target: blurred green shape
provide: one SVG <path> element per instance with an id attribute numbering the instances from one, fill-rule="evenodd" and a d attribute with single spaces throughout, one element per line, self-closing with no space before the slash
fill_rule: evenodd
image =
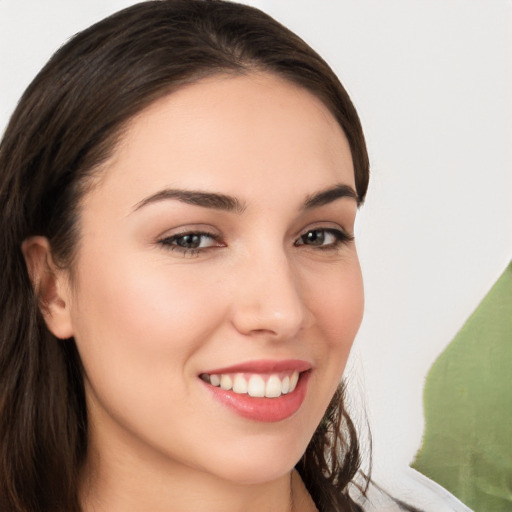
<path id="1" fill-rule="evenodd" d="M 512 512 L 512 267 L 511 263 L 450 344 L 433 365 L 427 377 L 424 393 L 424 403 L 426 423 L 423 444 L 411 466 L 443 486 L 476 512 Z"/>

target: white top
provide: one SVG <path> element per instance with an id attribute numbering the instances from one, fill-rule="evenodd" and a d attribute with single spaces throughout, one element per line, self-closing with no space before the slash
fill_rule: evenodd
<path id="1" fill-rule="evenodd" d="M 368 489 L 366 498 L 362 496 L 355 486 L 351 490 L 351 495 L 356 502 L 363 507 L 365 512 L 399 512 L 404 510 L 396 500 L 400 501 L 421 512 L 473 512 L 466 505 L 441 486 L 412 468 L 408 468 L 392 486 L 372 483 Z"/>

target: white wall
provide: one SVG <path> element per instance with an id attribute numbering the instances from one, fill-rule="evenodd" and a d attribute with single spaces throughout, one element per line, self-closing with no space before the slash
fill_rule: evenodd
<path id="1" fill-rule="evenodd" d="M 337 0 L 254 0 L 245 2 L 261 7 L 301 35 L 330 62 L 347 88 L 360 112 L 370 152 L 373 172 L 367 203 L 360 213 L 359 244 L 367 295 L 366 317 L 358 338 L 356 353 L 361 361 L 374 439 L 376 469 L 390 473 L 393 467 L 408 465 L 420 444 L 423 426 L 422 391 L 426 373 L 512 257 L 512 3 L 508 0 Z M 68 37 L 109 13 L 135 2 L 127 0 L 0 0 L 0 130 L 4 127 L 19 95 L 49 56 Z"/>

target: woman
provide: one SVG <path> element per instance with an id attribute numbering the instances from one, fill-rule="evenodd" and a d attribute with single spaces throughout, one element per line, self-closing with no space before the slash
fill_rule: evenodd
<path id="1" fill-rule="evenodd" d="M 56 53 L 26 91 L 9 124 L 0 148 L 1 254 L 2 281 L 0 335 L 0 511 L 224 510 L 321 511 L 361 510 L 354 495 L 365 493 L 366 478 L 359 473 L 359 449 L 354 427 L 343 406 L 343 392 L 337 387 L 362 316 L 363 288 L 353 236 L 354 218 L 368 186 L 368 159 L 360 122 L 347 94 L 327 64 L 295 35 L 254 8 L 215 1 L 165 0 L 134 5 L 80 33 Z"/>

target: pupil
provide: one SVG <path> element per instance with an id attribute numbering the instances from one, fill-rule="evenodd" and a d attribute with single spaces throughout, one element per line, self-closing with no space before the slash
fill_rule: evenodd
<path id="1" fill-rule="evenodd" d="M 177 241 L 178 245 L 182 247 L 189 248 L 195 248 L 199 247 L 200 243 L 200 236 L 196 234 L 190 234 L 180 237 Z"/>
<path id="2" fill-rule="evenodd" d="M 311 231 L 306 234 L 306 242 L 313 245 L 323 245 L 325 236 L 323 231 L 319 230 L 313 230 L 315 231 Z"/>

